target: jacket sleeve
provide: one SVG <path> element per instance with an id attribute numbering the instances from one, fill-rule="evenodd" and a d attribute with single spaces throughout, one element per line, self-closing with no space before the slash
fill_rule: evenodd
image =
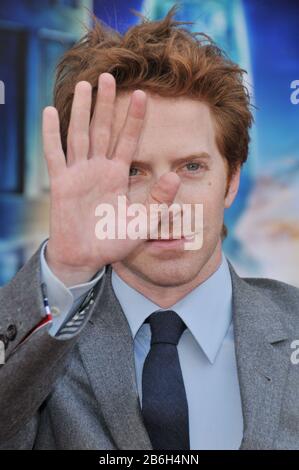
<path id="1" fill-rule="evenodd" d="M 41 265 L 41 278 L 47 289 L 47 295 L 52 317 L 52 324 L 48 332 L 54 337 L 62 325 L 73 316 L 80 306 L 85 298 L 93 287 L 97 284 L 105 272 L 105 267 L 98 272 L 90 281 L 80 284 L 74 286 L 66 287 L 61 280 L 57 278 L 48 265 L 45 255 L 47 242 L 42 246 L 40 259 Z"/>
<path id="2" fill-rule="evenodd" d="M 5 355 L 4 362 L 0 367 L 0 448 L 15 437 L 10 447 L 15 449 L 17 440 L 21 441 L 17 448 L 22 448 L 22 442 L 24 442 L 20 436 L 25 435 L 28 442 L 34 442 L 35 434 L 37 430 L 39 409 L 51 391 L 55 382 L 65 367 L 67 354 L 75 343 L 81 331 L 92 314 L 93 306 L 88 309 L 86 318 L 78 330 L 69 339 L 60 339 L 49 334 L 50 323 L 44 321 L 46 315 L 41 287 L 41 275 L 40 260 L 41 244 L 38 249 L 8 284 L 0 289 L 0 338 L 5 344 Z"/>

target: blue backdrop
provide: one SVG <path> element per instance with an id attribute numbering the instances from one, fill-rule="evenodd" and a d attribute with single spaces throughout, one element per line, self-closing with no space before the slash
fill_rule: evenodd
<path id="1" fill-rule="evenodd" d="M 238 198 L 231 209 L 224 214 L 230 234 L 224 243 L 225 250 L 241 275 L 273 277 L 299 286 L 298 266 L 299 262 L 299 106 L 291 103 L 291 82 L 299 79 L 299 3 L 295 0 L 183 0 L 175 2 L 182 5 L 176 19 L 195 22 L 189 29 L 207 32 L 236 61 L 248 71 L 247 82 L 255 107 L 255 124 L 251 132 L 252 141 L 248 161 L 244 166 Z M 118 0 L 1 0 L 0 5 L 0 80 L 5 86 L 5 101 L 0 107 L 0 284 L 7 282 L 48 234 L 48 181 L 41 144 L 41 113 L 44 106 L 52 103 L 52 91 L 55 66 L 60 55 L 84 34 L 83 24 L 88 22 L 88 11 L 92 11 L 105 22 L 122 32 L 139 20 L 129 9 L 139 10 L 154 20 L 164 16 L 175 1 L 133 0 L 125 2 Z"/>

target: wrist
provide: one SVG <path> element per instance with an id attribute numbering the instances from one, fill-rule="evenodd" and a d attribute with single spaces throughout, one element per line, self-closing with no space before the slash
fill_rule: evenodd
<path id="1" fill-rule="evenodd" d="M 94 276 L 103 266 L 98 268 L 89 266 L 81 265 L 73 265 L 66 263 L 62 262 L 55 257 L 52 252 L 47 245 L 44 252 L 45 258 L 49 267 L 53 273 L 66 287 L 70 287 L 79 284 L 85 283 L 90 281 Z"/>

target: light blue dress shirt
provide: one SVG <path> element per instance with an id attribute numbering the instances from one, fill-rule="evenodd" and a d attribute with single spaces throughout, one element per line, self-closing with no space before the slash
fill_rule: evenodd
<path id="1" fill-rule="evenodd" d="M 187 396 L 189 416 L 190 448 L 194 450 L 223 449 L 239 449 L 243 435 L 243 419 L 235 353 L 232 314 L 232 286 L 229 268 L 223 251 L 222 260 L 218 269 L 205 281 L 169 309 L 175 310 L 188 327 L 183 333 L 177 347 Z M 112 269 L 112 286 L 128 321 L 134 340 L 135 366 L 140 403 L 142 406 L 142 374 L 143 364 L 150 348 L 150 325 L 144 323 L 145 318 L 156 310 L 164 310 L 126 283 Z M 41 257 L 43 279 L 48 285 L 48 294 L 50 306 L 55 304 L 59 313 L 51 328 L 51 334 L 55 334 L 65 318 L 70 316 L 87 292 L 101 277 L 105 271 L 104 269 L 90 282 L 67 289 L 54 275 L 47 265 L 43 249 Z"/>
<path id="2" fill-rule="evenodd" d="M 47 285 L 47 295 L 53 319 L 49 332 L 53 337 L 55 335 L 65 321 L 71 317 L 81 303 L 88 292 L 101 278 L 105 272 L 105 267 L 97 273 L 97 276 L 91 281 L 67 288 L 54 274 L 49 267 L 45 258 L 45 251 L 47 243 L 47 239 L 42 246 L 40 259 L 41 263 L 41 275 L 42 281 Z"/>

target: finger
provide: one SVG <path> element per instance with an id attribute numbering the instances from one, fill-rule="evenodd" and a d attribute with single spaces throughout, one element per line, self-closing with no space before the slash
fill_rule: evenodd
<path id="1" fill-rule="evenodd" d="M 124 125 L 118 139 L 113 157 L 114 158 L 123 162 L 129 165 L 132 161 L 134 154 L 136 150 L 143 125 L 146 107 L 146 95 L 144 91 L 140 90 L 135 90 L 132 94 L 128 111 Z"/>
<path id="2" fill-rule="evenodd" d="M 169 172 L 162 175 L 159 179 L 153 186 L 148 197 L 146 202 L 149 204 L 154 203 L 156 204 L 165 203 L 169 205 L 173 202 L 180 185 L 180 178 L 175 172 Z"/>
<path id="3" fill-rule="evenodd" d="M 116 93 L 116 83 L 112 74 L 108 73 L 103 73 L 99 76 L 98 83 L 98 87 L 97 98 L 93 115 L 90 127 L 90 139 L 89 158 L 96 157 L 106 156 L 109 148 L 113 118 L 114 105 Z"/>
<path id="4" fill-rule="evenodd" d="M 88 154 L 89 146 L 89 130 L 90 120 L 91 98 L 91 94 L 92 88 L 90 83 L 86 81 L 81 81 L 76 84 L 72 106 L 67 141 L 67 162 L 68 166 L 73 164 L 78 161 L 86 159 Z"/>
<path id="5" fill-rule="evenodd" d="M 46 160 L 47 164 L 48 171 L 50 178 L 55 175 L 60 173 L 62 170 L 66 168 L 66 162 L 64 153 L 62 147 L 59 122 L 59 117 L 56 107 L 49 106 L 44 108 L 42 116 L 42 129 L 43 147 Z"/>
<path id="6" fill-rule="evenodd" d="M 153 186 L 145 202 L 146 211 L 150 220 L 149 225 L 151 228 L 151 232 L 149 238 L 154 237 L 154 233 L 158 235 L 159 227 L 163 220 L 169 220 L 169 216 L 168 211 L 160 213 L 160 211 L 153 210 L 152 205 L 156 205 L 165 204 L 169 207 L 172 204 L 178 191 L 180 184 L 180 178 L 175 172 L 169 172 L 162 175 L 159 179 Z"/>

